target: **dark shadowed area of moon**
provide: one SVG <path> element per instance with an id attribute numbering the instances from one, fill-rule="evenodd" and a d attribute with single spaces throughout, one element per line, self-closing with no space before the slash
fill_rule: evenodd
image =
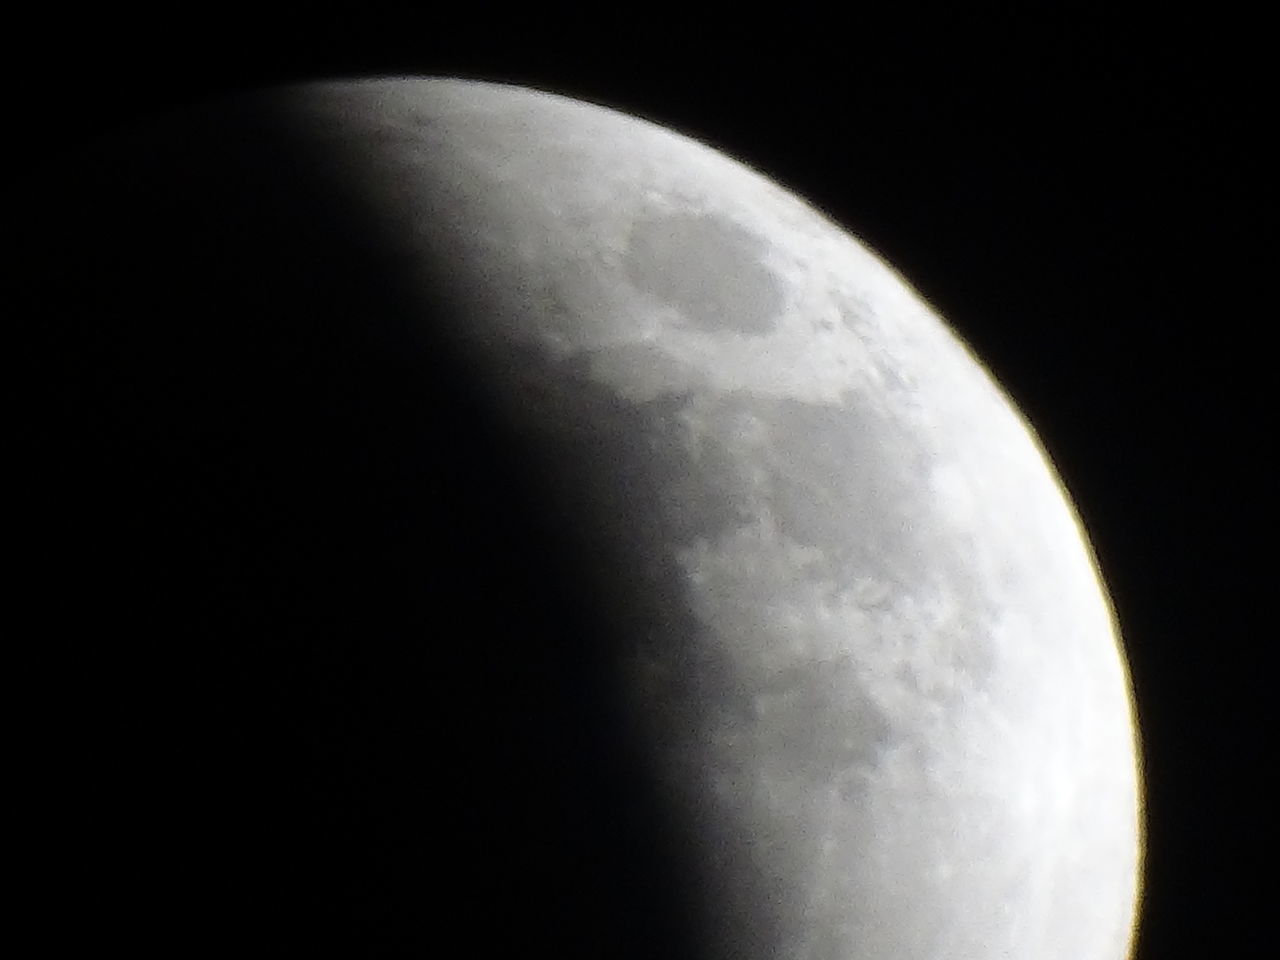
<path id="1" fill-rule="evenodd" d="M 1131 939 L 1140 864 L 1139 797 L 1129 684 L 1108 604 L 1074 513 L 1030 430 L 967 350 L 899 277 L 833 223 L 745 166 L 675 134 L 610 111 L 524 90 L 452 81 L 387 81 L 309 86 L 206 107 L 105 141 L 51 170 L 28 247 L 50 414 L 41 558 L 59 585 L 45 628 L 59 650 L 49 809 L 60 826 L 49 853 L 73 921 L 147 956 L 201 949 L 385 952 L 461 947 L 467 954 L 816 960 L 1121 960 Z"/>

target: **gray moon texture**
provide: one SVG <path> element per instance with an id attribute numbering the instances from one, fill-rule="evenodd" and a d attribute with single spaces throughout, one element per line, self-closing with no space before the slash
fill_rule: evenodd
<path id="1" fill-rule="evenodd" d="M 333 182 L 380 227 L 375 245 L 402 261 L 407 295 L 448 299 L 422 342 L 447 342 L 500 420 L 532 452 L 551 527 L 601 575 L 582 589 L 617 622 L 600 649 L 654 794 L 680 823 L 703 956 L 748 960 L 1122 960 L 1132 950 L 1142 851 L 1138 742 L 1129 677 L 1115 619 L 1080 519 L 1034 432 L 977 359 L 913 288 L 863 244 L 800 198 L 738 161 L 682 135 L 614 110 L 524 88 L 442 78 L 318 83 L 263 93 Z"/>
<path id="2" fill-rule="evenodd" d="M 1131 950 L 1141 850 L 1135 726 L 1129 681 L 1111 609 L 1079 520 L 1033 431 L 970 352 L 911 287 L 863 245 L 794 195 L 737 161 L 676 133 L 608 109 L 517 87 L 434 79 L 331 84 L 294 91 L 299 128 L 345 156 L 371 203 L 425 263 L 448 264 L 465 320 L 453 334 L 514 419 L 563 470 L 553 472 L 568 522 L 591 523 L 625 560 L 646 622 L 669 626 L 615 652 L 630 706 L 663 795 L 690 814 L 706 874 L 706 935 L 714 956 L 800 960 L 1119 960 Z M 632 453 L 622 466 L 605 460 L 620 444 Z"/>

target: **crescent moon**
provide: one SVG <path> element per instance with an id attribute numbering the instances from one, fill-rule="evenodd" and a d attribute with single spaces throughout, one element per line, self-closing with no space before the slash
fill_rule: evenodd
<path id="1" fill-rule="evenodd" d="M 577 589 L 602 626 L 594 646 L 626 724 L 613 734 L 640 758 L 644 777 L 666 809 L 703 955 L 739 958 L 957 960 L 1120 960 L 1132 949 L 1142 852 L 1138 748 L 1131 688 L 1116 621 L 1080 519 L 1033 429 L 959 337 L 900 275 L 834 221 L 745 164 L 675 132 L 607 108 L 524 88 L 459 80 L 393 79 L 278 88 L 253 100 L 256 119 L 284 129 L 334 198 L 376 229 L 350 241 L 396 273 L 423 318 L 400 359 L 429 378 L 447 353 L 519 451 L 551 537 L 583 574 Z M 508 663 L 538 656 L 517 642 L 482 637 Z M 214 337 L 153 327 L 197 356 Z M 184 196 L 175 190 L 156 203 L 165 213 Z M 230 192 L 235 171 L 208 174 Z M 200 152 L 171 137 L 175 158 Z M 503 855 L 474 837 L 486 859 Z"/>
<path id="2" fill-rule="evenodd" d="M 898 274 L 810 205 L 734 160 L 651 123 L 540 92 L 471 82 L 432 80 L 323 85 L 295 93 L 298 124 L 352 162 L 376 204 L 425 264 L 449 265 L 464 327 L 455 331 L 518 424 L 557 462 L 556 483 L 568 517 L 590 517 L 635 577 L 628 588 L 651 632 L 618 652 L 657 776 L 694 819 L 712 894 L 706 905 L 711 940 L 726 956 L 1123 958 L 1131 947 L 1140 852 L 1135 735 L 1129 683 L 1112 613 L 1079 520 L 1032 429 L 961 341 Z"/>

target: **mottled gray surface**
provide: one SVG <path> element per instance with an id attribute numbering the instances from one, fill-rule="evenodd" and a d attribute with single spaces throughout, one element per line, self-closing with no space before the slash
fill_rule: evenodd
<path id="1" fill-rule="evenodd" d="M 638 294 L 657 304 L 670 305 L 688 322 L 704 330 L 764 335 L 772 330 L 784 299 L 779 280 L 762 263 L 766 247 L 761 239 L 731 223 L 715 218 L 677 212 L 655 217 L 638 219 L 631 227 L 624 259 L 626 277 Z M 709 274 L 718 278 L 715 284 L 705 282 Z"/>
<path id="2" fill-rule="evenodd" d="M 653 774 L 696 836 L 709 956 L 798 960 L 1117 960 L 1128 953 L 1139 864 L 1138 793 L 1129 687 L 1107 603 L 1073 512 L 1031 433 L 962 345 L 899 278 L 854 240 L 798 200 L 735 162 L 664 130 L 604 110 L 514 88 L 439 81 L 324 85 L 282 95 L 303 134 L 333 148 L 335 181 L 356 186 L 433 290 L 443 285 L 461 306 L 452 332 L 511 423 L 536 449 L 570 535 L 599 554 L 600 589 L 627 625 L 615 655 L 652 761 Z"/>

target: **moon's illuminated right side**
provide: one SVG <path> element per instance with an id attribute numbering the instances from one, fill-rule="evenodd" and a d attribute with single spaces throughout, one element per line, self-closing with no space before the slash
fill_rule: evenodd
<path id="1" fill-rule="evenodd" d="M 618 617 L 608 643 L 655 781 L 686 824 L 699 874 L 701 928 L 708 957 L 783 960 L 1121 960 L 1131 949 L 1141 850 L 1135 728 L 1128 678 L 1109 604 L 1075 513 L 1033 433 L 977 362 L 919 297 L 861 244 L 776 184 L 698 143 L 620 113 L 527 90 L 461 81 L 400 81 L 315 85 L 277 94 L 273 102 L 386 225 L 387 249 L 437 279 L 431 294 L 451 300 L 439 336 L 461 351 L 515 435 L 527 437 L 564 524 Z"/>

